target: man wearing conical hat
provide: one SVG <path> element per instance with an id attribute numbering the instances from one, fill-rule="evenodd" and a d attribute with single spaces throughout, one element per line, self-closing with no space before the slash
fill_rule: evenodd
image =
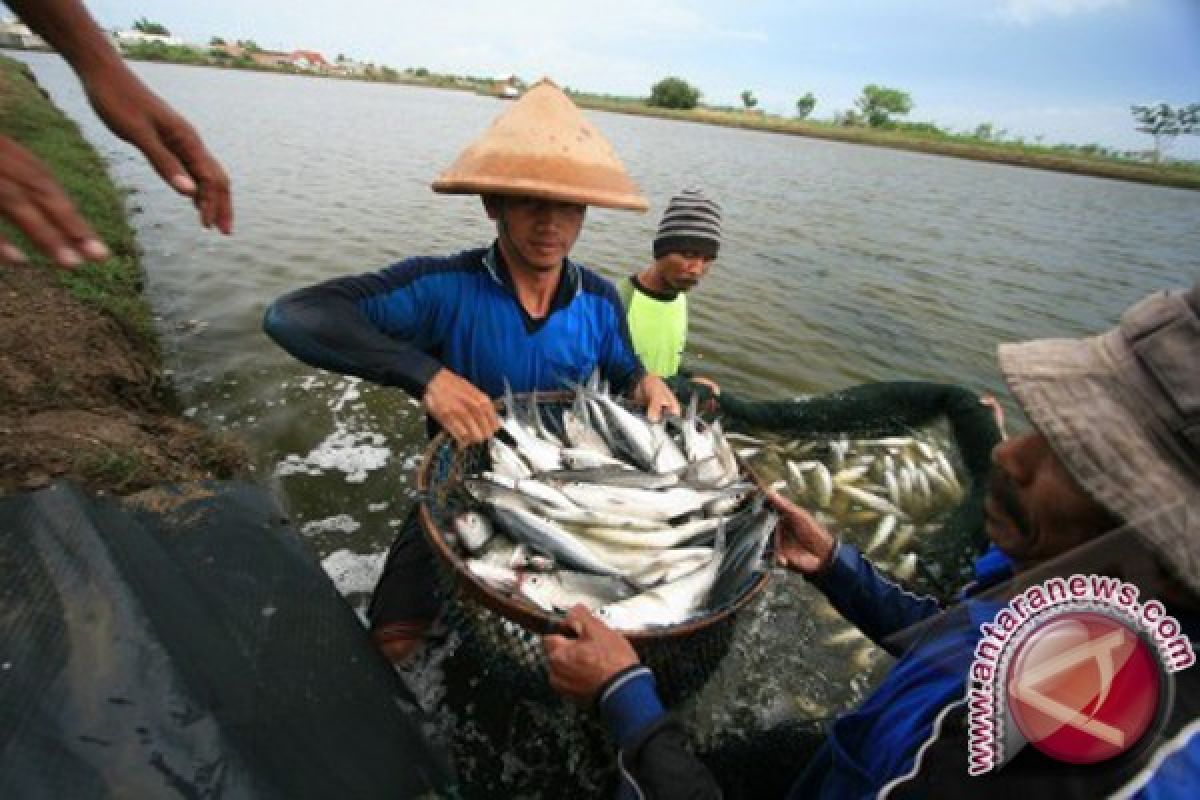
<path id="1" fill-rule="evenodd" d="M 650 418 L 679 411 L 677 401 L 662 380 L 646 371 L 635 354 L 615 286 L 569 258 L 589 205 L 642 211 L 648 207 L 607 141 L 555 84 L 543 80 L 507 110 L 432 183 L 436 192 L 481 195 L 486 213 L 497 225 L 494 243 L 450 256 L 409 258 L 375 274 L 338 278 L 279 297 L 265 314 L 264 330 L 282 347 L 306 364 L 404 389 L 421 400 L 432 420 L 462 445 L 486 441 L 500 426 L 492 401 L 510 384 L 514 391 L 557 390 L 585 381 L 597 368 L 615 392 L 626 392 L 646 404 Z M 439 610 L 433 594 L 432 563 L 413 511 L 392 547 L 368 612 L 375 640 L 390 659 L 400 660 L 413 650 Z"/>

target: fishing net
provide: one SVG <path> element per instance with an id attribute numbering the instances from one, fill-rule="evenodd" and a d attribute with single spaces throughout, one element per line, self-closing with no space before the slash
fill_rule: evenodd
<path id="1" fill-rule="evenodd" d="M 766 458 L 750 459 L 765 484 L 782 475 L 781 464 L 770 465 L 772 453 L 777 462 L 789 458 L 788 444 L 808 458 L 831 464 L 835 442 L 868 444 L 894 437 L 911 437 L 912 458 L 918 461 L 929 448 L 944 452 L 962 486 L 962 493 L 917 515 L 918 535 L 908 544 L 916 555 L 916 574 L 910 579 L 918 588 L 949 598 L 970 574 L 972 560 L 988 545 L 983 529 L 983 503 L 986 495 L 991 451 L 1002 438 L 991 408 L 981 403 L 980 396 L 960 386 L 923 382 L 877 382 L 793 401 L 771 402 L 747 400 L 725 392 L 719 396 L 719 415 L 727 430 L 755 435 L 766 439 Z M 842 519 L 840 533 L 865 549 L 877 520 L 865 519 L 857 526 Z M 874 446 L 871 451 L 883 456 L 889 449 L 898 458 L 907 456 L 903 447 Z"/>
<path id="2" fill-rule="evenodd" d="M 446 623 L 461 636 L 460 649 L 479 665 L 482 674 L 506 685 L 523 697 L 557 704 L 558 700 L 549 687 L 539 635 L 556 630 L 560 617 L 549 614 L 520 597 L 503 595 L 472 576 L 456 551 L 446 543 L 454 515 L 476 505 L 462 488 L 462 479 L 486 469 L 489 460 L 483 445 L 458 449 L 445 433 L 436 436 L 427 449 L 417 480 L 422 499 L 419 511 L 421 525 L 433 552 Z M 628 635 L 643 662 L 655 672 L 661 696 L 668 705 L 675 705 L 699 690 L 723 659 L 733 639 L 735 615 L 766 585 L 769 573 L 764 569 L 725 605 L 682 624 Z M 537 397 L 537 408 L 547 423 L 559 418 L 572 397 L 567 392 Z M 533 398 L 518 398 L 517 403 L 531 403 Z"/>

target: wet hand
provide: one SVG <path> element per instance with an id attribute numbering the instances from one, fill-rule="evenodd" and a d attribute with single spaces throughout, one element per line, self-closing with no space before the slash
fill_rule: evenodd
<path id="1" fill-rule="evenodd" d="M 634 392 L 634 400 L 645 403 L 647 418 L 652 422 L 658 421 L 665 415 L 679 416 L 681 412 L 680 406 L 676 397 L 667 385 L 660 377 L 647 373 L 639 383 Z"/>
<path id="2" fill-rule="evenodd" d="M 693 386 L 702 387 L 708 390 L 709 394 L 706 398 L 703 392 L 700 396 L 702 404 L 699 410 L 705 413 L 715 414 L 718 410 L 719 406 L 719 399 L 721 392 L 719 384 L 713 380 L 705 377 L 695 376 L 690 379 Z"/>
<path id="3" fill-rule="evenodd" d="M 232 232 L 233 212 L 229 178 L 222 167 L 208 152 L 199 136 L 187 121 L 131 75 L 113 71 L 100 75 L 82 75 L 93 108 L 115 134 L 139 148 L 162 179 L 180 193 L 192 198 L 205 228 L 215 227 L 226 235 Z"/>
<path id="4" fill-rule="evenodd" d="M 779 564 L 805 575 L 817 573 L 827 567 L 834 554 L 836 539 L 808 512 L 775 492 L 768 492 L 767 499 L 780 515 L 775 534 L 775 555 Z"/>
<path id="5" fill-rule="evenodd" d="M 992 411 L 999 432 L 1002 440 L 1007 438 L 1007 434 L 1005 422 L 1005 416 L 1003 408 L 995 396 L 988 394 L 982 394 L 979 399 L 980 404 L 988 408 Z"/>
<path id="6" fill-rule="evenodd" d="M 62 268 L 75 268 L 88 260 L 99 261 L 109 257 L 108 249 L 77 211 L 69 198 L 46 167 L 30 152 L 12 140 L 0 136 L 0 214 L 28 237 L 31 242 Z M 27 262 L 26 254 L 0 235 L 0 261 L 12 264 Z"/>
<path id="7" fill-rule="evenodd" d="M 427 385 L 423 399 L 423 404 L 427 411 L 455 440 L 461 447 L 486 441 L 500 428 L 500 421 L 491 399 L 469 382 L 446 368 L 441 368 Z"/>
<path id="8" fill-rule="evenodd" d="M 551 688 L 558 693 L 579 704 L 589 704 L 595 700 L 596 693 L 610 678 L 626 668 L 639 663 L 639 659 L 631 644 L 622 634 L 610 628 L 581 605 L 577 605 L 566 614 L 564 626 L 575 637 L 553 634 L 542 637 Z"/>

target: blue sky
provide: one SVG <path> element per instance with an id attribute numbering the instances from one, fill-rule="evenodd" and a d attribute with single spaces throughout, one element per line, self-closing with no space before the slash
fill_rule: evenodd
<path id="1" fill-rule="evenodd" d="M 93 0 L 87 4 L 103 26 L 125 26 L 144 15 L 189 40 L 207 41 L 208 37 L 252 38 L 268 49 L 317 49 L 330 58 L 340 53 L 401 68 L 424 66 L 436 71 L 489 75 L 512 72 L 532 80 L 547 74 L 562 84 L 590 91 L 645 95 L 654 81 L 668 74 L 680 75 L 701 89 L 707 102 L 737 104 L 741 90 L 752 89 L 768 112 L 789 113 L 799 95 L 811 90 L 819 101 L 813 116 L 827 118 L 851 105 L 864 84 L 876 83 L 908 90 L 916 103 L 910 118 L 962 130 L 986 122 L 1030 139 L 1043 134 L 1047 142 L 1099 143 L 1120 148 L 1149 148 L 1149 138 L 1135 132 L 1128 105 L 1162 101 L 1177 104 L 1200 102 L 1200 0 L 742 0 L 735 2 L 668 0 L 506 0 L 445 0 L 413 3 L 387 0 L 213 0 Z M 1171 154 L 1200 159 L 1200 136 L 1180 137 Z"/>

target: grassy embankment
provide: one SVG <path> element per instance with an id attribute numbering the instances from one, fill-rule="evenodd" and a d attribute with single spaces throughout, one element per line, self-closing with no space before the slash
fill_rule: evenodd
<path id="1" fill-rule="evenodd" d="M 0 56 L 0 133 L 22 144 L 46 165 L 73 200 L 78 210 L 110 248 L 113 256 L 105 262 L 58 274 L 62 282 L 82 301 L 107 313 L 143 345 L 153 351 L 157 346 L 152 327 L 150 313 L 140 294 L 141 278 L 134 233 L 129 224 L 122 194 L 109 179 L 104 161 L 83 138 L 75 124 L 64 116 L 42 93 L 24 65 Z M 33 249 L 26 238 L 5 222 L 0 221 L 5 236 L 20 247 L 38 265 L 52 269 L 50 260 Z"/>
<path id="2" fill-rule="evenodd" d="M 997 163 L 1189 189 L 1200 189 L 1200 163 L 1169 163 L 1158 165 L 1101 155 L 1091 155 L 1078 148 L 1031 145 L 1026 143 L 981 140 L 969 135 L 943 132 L 845 126 L 735 111 L 700 108 L 685 111 L 651 107 L 641 100 L 573 93 L 572 98 L 581 107 L 612 112 L 671 119 L 919 152 Z"/>
<path id="3" fill-rule="evenodd" d="M 163 373 L 150 309 L 141 295 L 142 275 L 134 233 L 129 223 L 122 192 L 110 181 L 104 161 L 84 139 L 76 125 L 51 104 L 24 65 L 0 56 L 0 133 L 24 146 L 42 161 L 114 254 L 108 261 L 69 272 L 57 269 L 8 224 L 0 222 L 4 235 L 31 257 L 31 265 L 0 267 L 0 432 L 0 495 L 13 491 L 37 489 L 59 479 L 70 479 L 94 491 L 126 494 L 164 482 L 185 482 L 239 474 L 246 459 L 239 445 L 181 418 L 178 403 Z"/>

